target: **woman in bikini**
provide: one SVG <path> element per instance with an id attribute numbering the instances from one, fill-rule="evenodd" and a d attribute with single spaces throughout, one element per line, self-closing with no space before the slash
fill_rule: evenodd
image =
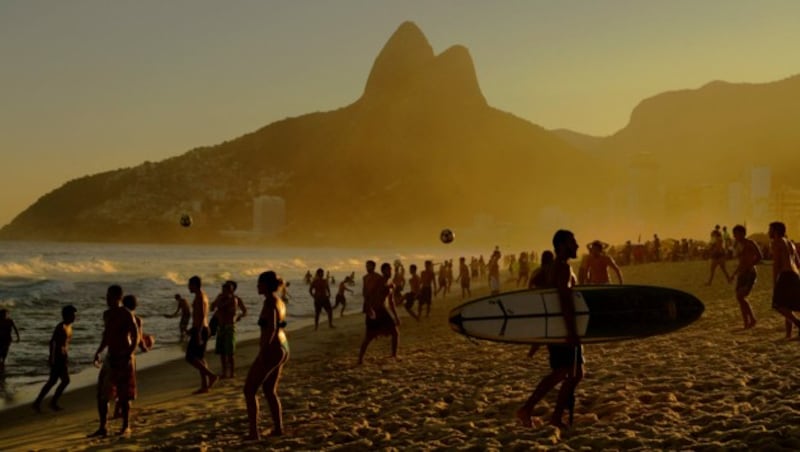
<path id="1" fill-rule="evenodd" d="M 289 349 L 288 340 L 285 332 L 286 322 L 286 308 L 284 302 L 276 293 L 283 287 L 284 283 L 272 270 L 261 274 L 258 280 L 258 293 L 265 296 L 258 322 L 261 330 L 259 351 L 248 373 L 244 388 L 244 394 L 247 410 L 249 425 L 249 432 L 247 439 L 260 440 L 260 433 L 258 429 L 259 405 L 256 397 L 259 386 L 262 387 L 269 406 L 273 421 L 273 428 L 269 436 L 282 436 L 282 413 L 281 404 L 277 394 L 277 388 L 283 367 L 289 357 Z"/>

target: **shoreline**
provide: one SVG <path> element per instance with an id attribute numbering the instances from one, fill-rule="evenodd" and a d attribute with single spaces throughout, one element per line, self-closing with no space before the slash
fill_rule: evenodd
<path id="1" fill-rule="evenodd" d="M 237 379 L 220 382 L 208 395 L 191 396 L 199 383 L 198 373 L 182 360 L 140 371 L 140 395 L 132 410 L 133 437 L 126 439 L 114 436 L 100 440 L 84 438 L 97 427 L 93 387 L 64 395 L 64 412 L 36 415 L 25 406 L 0 413 L 0 448 L 7 450 L 49 449 L 54 450 L 142 449 L 340 450 L 399 449 L 542 450 L 557 447 L 572 449 L 681 449 L 704 450 L 737 449 L 800 449 L 800 429 L 795 422 L 799 413 L 793 393 L 800 384 L 800 344 L 784 339 L 783 320 L 770 307 L 769 267 L 759 266 L 760 278 L 751 297 L 758 324 L 752 330 L 743 330 L 733 285 L 719 279 L 705 287 L 709 262 L 657 263 L 622 268 L 627 283 L 674 287 L 696 295 L 707 307 L 702 319 L 674 333 L 639 340 L 586 346 L 586 375 L 576 392 L 575 427 L 564 431 L 545 425 L 555 403 L 554 390 L 533 410 L 535 428 L 521 428 L 514 414 L 549 368 L 545 351 L 526 359 L 528 347 L 469 340 L 451 331 L 447 323 L 448 310 L 461 302 L 460 295 L 434 299 L 430 318 L 417 323 L 401 309 L 400 362 L 389 358 L 389 339 L 377 339 L 368 349 L 364 365 L 356 366 L 358 348 L 364 333 L 362 316 L 347 316 L 335 323 L 336 329 L 307 327 L 289 334 L 292 353 L 280 383 L 286 436 L 254 442 L 243 441 L 248 426 L 242 393 L 243 380 L 256 346 L 243 343 L 237 352 Z M 261 430 L 270 429 L 271 422 L 262 398 Z M 476 286 L 472 299 L 486 294 L 486 288 Z M 219 365 L 212 352 L 209 361 L 215 372 Z M 112 420 L 109 431 L 119 428 Z"/>

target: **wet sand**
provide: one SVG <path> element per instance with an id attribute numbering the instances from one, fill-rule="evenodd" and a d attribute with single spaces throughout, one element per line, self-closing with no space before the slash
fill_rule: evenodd
<path id="1" fill-rule="evenodd" d="M 759 266 L 760 278 L 751 297 L 758 323 L 754 329 L 744 331 L 732 287 L 718 274 L 712 287 L 703 286 L 709 273 L 707 261 L 623 267 L 626 283 L 671 286 L 693 293 L 707 305 L 702 319 L 680 332 L 636 341 L 586 346 L 587 374 L 578 389 L 574 428 L 562 431 L 548 425 L 524 429 L 513 415 L 549 368 L 545 349 L 531 359 L 526 357 L 527 347 L 466 340 L 448 329 L 447 311 L 460 302 L 460 297 L 435 298 L 431 317 L 417 323 L 401 310 L 401 362 L 391 360 L 388 337 L 371 343 L 364 366 L 356 366 L 358 347 L 363 336 L 363 317 L 359 315 L 337 319 L 337 328 L 304 329 L 290 333 L 292 355 L 278 390 L 284 407 L 285 437 L 245 442 L 246 416 L 242 391 L 243 379 L 256 350 L 253 343 L 241 345 L 237 354 L 237 379 L 219 382 L 208 395 L 191 396 L 199 381 L 196 371 L 180 360 L 139 372 L 140 395 L 132 410 L 133 437 L 85 438 L 98 427 L 93 387 L 66 394 L 62 400 L 63 412 L 36 414 L 27 406 L 0 412 L 0 449 L 120 450 L 201 449 L 279 450 L 454 449 L 458 450 L 631 449 L 800 449 L 800 341 L 784 339 L 783 320 L 770 307 L 770 267 Z M 546 424 L 555 403 L 554 391 L 534 409 L 536 424 Z M 272 424 L 262 398 L 262 428 L 267 431 Z M 218 358 L 210 353 L 210 364 L 215 372 L 219 367 Z M 348 302 L 361 304 L 358 296 Z M 111 421 L 111 432 L 119 425 Z"/>

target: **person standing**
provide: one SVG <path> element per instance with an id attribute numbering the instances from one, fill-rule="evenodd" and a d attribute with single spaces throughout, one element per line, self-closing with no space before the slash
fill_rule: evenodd
<path id="1" fill-rule="evenodd" d="M 367 348 L 371 341 L 380 336 L 391 335 L 391 358 L 397 358 L 399 339 L 399 330 L 400 320 L 395 308 L 395 304 L 393 300 L 393 284 L 391 280 L 392 267 L 388 262 L 381 265 L 382 284 L 374 288 L 374 292 L 370 294 L 366 314 L 366 334 L 359 351 L 358 364 L 362 365 Z"/>
<path id="2" fill-rule="evenodd" d="M 736 279 L 735 293 L 740 309 L 745 329 L 753 328 L 756 324 L 756 319 L 747 297 L 751 292 L 754 285 L 757 279 L 756 264 L 762 260 L 761 252 L 757 244 L 752 240 L 746 238 L 746 228 L 740 224 L 733 227 L 733 235 L 736 242 L 739 246 L 738 265 L 729 278 L 729 283 Z"/>
<path id="3" fill-rule="evenodd" d="M 327 314 L 330 328 L 334 328 L 332 321 L 333 316 L 332 312 L 333 312 L 330 300 L 331 293 L 328 279 L 324 277 L 324 271 L 322 268 L 318 268 L 315 273 L 315 277 L 309 287 L 309 293 L 314 301 L 315 317 L 315 331 L 318 330 L 319 318 L 322 310 L 325 310 Z"/>
<path id="4" fill-rule="evenodd" d="M 221 378 L 234 378 L 235 374 L 236 329 L 235 324 L 248 313 L 245 305 L 241 299 L 235 293 L 238 286 L 235 281 L 229 280 L 224 283 L 222 287 L 222 292 L 212 304 L 211 309 L 215 314 L 218 320 L 218 330 L 216 336 L 215 351 L 220 357 L 222 372 Z M 241 314 L 237 315 L 240 310 Z"/>
<path id="5" fill-rule="evenodd" d="M 561 383 L 556 404 L 550 421 L 551 425 L 562 429 L 568 427 L 562 420 L 564 410 L 574 395 L 574 391 L 584 374 L 583 348 L 578 335 L 575 319 L 575 307 L 573 299 L 573 287 L 575 278 L 568 260 L 576 257 L 578 245 L 572 232 L 565 230 L 558 230 L 552 240 L 556 258 L 547 271 L 551 275 L 547 282 L 549 287 L 557 288 L 559 296 L 560 306 L 567 331 L 566 344 L 548 344 L 551 373 L 541 379 L 532 394 L 516 414 L 522 425 L 528 427 L 532 426 L 532 411 L 536 404 L 555 386 Z"/>
<path id="6" fill-rule="evenodd" d="M 51 409 L 58 412 L 62 409 L 58 403 L 59 399 L 70 382 L 68 366 L 68 352 L 69 346 L 72 336 L 72 325 L 76 318 L 77 309 L 73 305 L 68 305 L 63 307 L 61 311 L 62 321 L 58 323 L 53 332 L 51 338 L 49 345 L 49 351 L 48 364 L 50 368 L 50 375 L 33 404 L 34 411 L 41 412 L 41 403 L 52 387 L 60 380 L 60 383 L 55 392 L 50 402 Z"/>
<path id="7" fill-rule="evenodd" d="M 342 317 L 344 313 L 346 306 L 346 292 L 353 293 L 353 290 L 347 287 L 349 285 L 353 285 L 354 283 L 350 276 L 346 276 L 343 281 L 339 283 L 338 290 L 335 298 L 335 302 L 331 310 L 335 309 L 341 305 L 340 317 Z"/>
<path id="8" fill-rule="evenodd" d="M 121 286 L 112 284 L 107 290 L 106 301 L 108 308 L 103 315 L 104 328 L 101 343 L 96 352 L 94 358 L 95 365 L 100 367 L 98 378 L 97 405 L 99 417 L 99 428 L 88 437 L 106 437 L 107 433 L 108 403 L 116 397 L 121 408 L 122 424 L 119 434 L 125 436 L 130 435 L 129 418 L 130 401 L 136 398 L 136 377 L 134 359 L 134 354 L 140 340 L 140 332 L 133 314 L 121 305 L 123 294 Z M 106 360 L 101 360 L 100 355 L 107 348 Z"/>
<path id="9" fill-rule="evenodd" d="M 185 358 L 187 362 L 198 370 L 201 384 L 200 388 L 193 393 L 196 394 L 207 393 L 219 377 L 210 370 L 204 357 L 210 333 L 208 323 L 208 319 L 209 305 L 208 298 L 202 288 L 202 282 L 200 277 L 195 275 L 190 278 L 188 284 L 189 291 L 195 295 L 192 304 L 192 326 L 189 332 L 189 342 L 186 349 Z"/>
<path id="10" fill-rule="evenodd" d="M 589 253 L 583 261 L 579 271 L 579 284 L 610 284 L 609 267 L 613 269 L 616 274 L 619 284 L 623 284 L 623 279 L 621 270 L 612 257 L 605 253 L 606 244 L 598 240 L 594 240 L 589 246 Z"/>
<path id="11" fill-rule="evenodd" d="M 772 302 L 772 307 L 776 310 L 785 318 L 786 332 L 787 339 L 791 337 L 791 330 L 793 325 L 800 329 L 800 321 L 794 316 L 793 311 L 800 311 L 800 257 L 794 245 L 786 236 L 786 228 L 783 222 L 774 222 L 769 225 L 769 235 L 771 242 L 771 251 L 773 258 L 773 280 L 774 284 Z"/>
<path id="12" fill-rule="evenodd" d="M 417 319 L 421 319 L 423 306 L 426 308 L 426 316 L 429 318 L 433 295 L 436 290 L 436 277 L 435 275 L 432 261 L 426 260 L 424 263 L 424 269 L 420 275 L 420 281 L 421 287 L 418 300 L 419 300 L 418 305 Z"/>
<path id="13" fill-rule="evenodd" d="M 188 301 L 178 294 L 174 297 L 177 304 L 175 313 L 169 315 L 165 315 L 166 318 L 173 318 L 180 315 L 179 330 L 179 342 L 183 342 L 186 337 L 188 337 L 188 326 L 191 319 L 191 307 L 188 302 Z"/>
<path id="14" fill-rule="evenodd" d="M 269 407 L 273 422 L 273 427 L 269 436 L 279 436 L 283 435 L 282 407 L 277 390 L 283 367 L 289 359 L 289 345 L 286 330 L 286 305 L 278 295 L 284 287 L 284 281 L 273 271 L 268 271 L 261 274 L 258 279 L 257 287 L 259 295 L 263 295 L 264 299 L 258 322 L 260 328 L 259 351 L 248 372 L 243 391 L 247 409 L 249 432 L 246 438 L 250 440 L 259 440 L 261 436 L 258 427 L 260 410 L 257 395 L 258 389 L 262 388 Z"/>

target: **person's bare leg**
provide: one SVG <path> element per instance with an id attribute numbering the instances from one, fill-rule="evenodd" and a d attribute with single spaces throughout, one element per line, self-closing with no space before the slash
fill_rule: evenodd
<path id="1" fill-rule="evenodd" d="M 315 307 L 315 314 L 314 321 L 315 326 L 314 330 L 316 331 L 318 330 L 319 322 L 319 317 L 321 312 L 321 308 L 319 307 Z"/>
<path id="2" fill-rule="evenodd" d="M 131 434 L 131 429 L 129 425 L 130 401 L 125 398 L 120 398 L 117 405 L 121 406 L 121 410 L 122 424 L 119 433 L 121 435 L 126 436 Z"/>
<path id="3" fill-rule="evenodd" d="M 108 404 L 108 400 L 103 399 L 98 397 L 97 404 L 100 425 L 98 430 L 87 436 L 90 437 L 107 437 L 107 430 Z"/>
<path id="4" fill-rule="evenodd" d="M 58 378 L 51 376 L 42 388 L 39 394 L 33 404 L 34 411 L 41 412 L 41 404 L 46 395 L 55 384 Z"/>
<path id="5" fill-rule="evenodd" d="M 538 402 L 551 390 L 566 377 L 567 373 L 565 369 L 556 369 L 549 374 L 542 378 L 531 395 L 521 408 L 517 411 L 516 415 L 524 427 L 532 427 L 531 418 L 533 409 Z"/>
<path id="6" fill-rule="evenodd" d="M 204 359 L 195 359 L 189 363 L 198 370 L 200 374 L 201 384 L 201 388 L 194 393 L 207 393 L 217 380 L 218 378 L 207 366 L 207 364 Z"/>
<path id="7" fill-rule="evenodd" d="M 332 320 L 333 318 L 333 309 L 332 309 L 329 304 L 326 308 L 327 316 L 328 314 L 329 326 L 331 328 L 335 328 L 335 327 Z"/>
<path id="8" fill-rule="evenodd" d="M 68 375 L 61 375 L 61 382 L 57 388 L 50 402 L 50 406 L 54 411 L 58 411 L 62 410 L 58 403 L 61 396 L 70 382 L 70 379 Z"/>
<path id="9" fill-rule="evenodd" d="M 367 334 L 361 345 L 358 359 L 358 363 L 359 365 L 363 364 L 363 359 L 365 355 L 368 346 L 371 341 L 372 341 L 373 337 L 369 334 Z"/>
<path id="10" fill-rule="evenodd" d="M 282 409 L 280 400 L 277 394 L 278 381 L 282 372 L 283 364 L 281 362 L 267 377 L 262 387 L 266 399 L 269 406 L 273 422 L 273 428 L 269 436 L 280 436 L 283 434 L 282 421 Z"/>
<path id="11" fill-rule="evenodd" d="M 243 390 L 245 400 L 247 409 L 249 433 L 246 439 L 251 440 L 256 440 L 260 439 L 260 434 L 258 429 L 259 411 L 259 404 L 257 396 L 257 391 L 266 374 L 266 370 L 261 362 L 261 358 L 256 358 L 248 373 Z"/>

